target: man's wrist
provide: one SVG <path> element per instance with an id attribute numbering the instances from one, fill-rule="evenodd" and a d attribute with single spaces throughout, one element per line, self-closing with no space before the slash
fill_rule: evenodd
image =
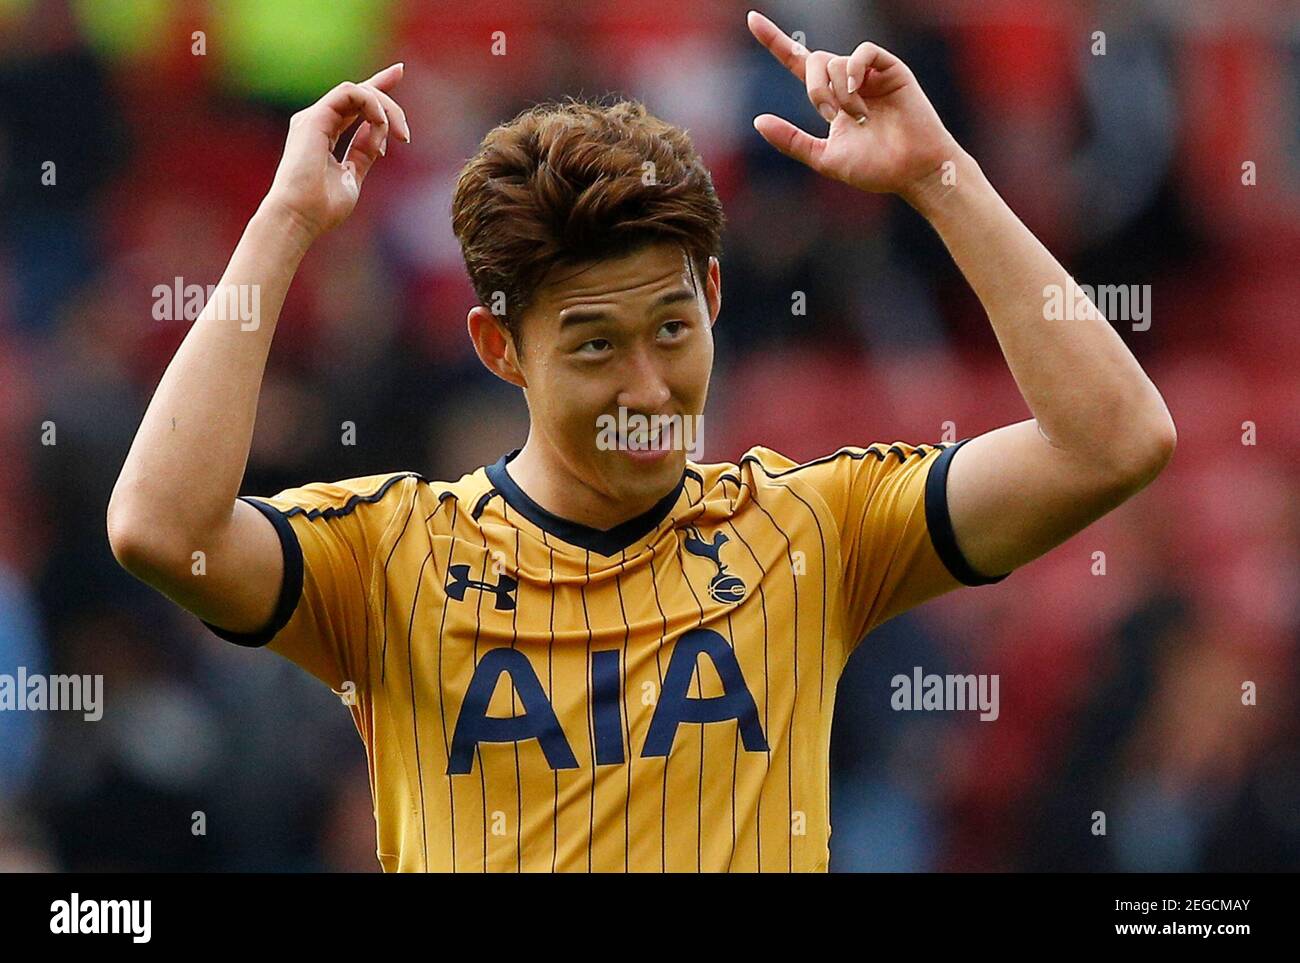
<path id="1" fill-rule="evenodd" d="M 278 245 L 286 245 L 289 252 L 301 259 L 315 241 L 319 234 L 306 219 L 291 209 L 268 197 L 263 200 L 250 220 L 248 230 L 272 241 Z"/>
<path id="2" fill-rule="evenodd" d="M 939 222 L 982 187 L 989 185 L 978 164 L 970 154 L 954 144 L 953 155 L 942 161 L 931 171 L 900 194 L 903 199 L 936 227 L 940 226 Z"/>

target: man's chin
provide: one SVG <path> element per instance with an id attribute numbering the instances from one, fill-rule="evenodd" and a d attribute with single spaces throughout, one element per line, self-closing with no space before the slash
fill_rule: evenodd
<path id="1" fill-rule="evenodd" d="M 671 450 L 658 455 L 646 457 L 636 452 L 613 451 L 608 453 L 611 459 L 621 498 L 630 501 L 647 501 L 652 504 L 665 496 L 676 486 L 685 468 L 686 456 L 682 450 Z"/>

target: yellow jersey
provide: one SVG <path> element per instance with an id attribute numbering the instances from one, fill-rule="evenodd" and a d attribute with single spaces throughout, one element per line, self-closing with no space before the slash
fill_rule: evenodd
<path id="1" fill-rule="evenodd" d="M 874 625 L 956 586 L 1001 581 L 972 571 L 956 544 L 947 509 L 945 477 L 960 443 L 848 447 L 802 464 L 758 446 L 734 463 L 687 463 L 678 486 L 646 513 L 605 532 L 561 519 L 534 502 L 509 476 L 511 453 L 450 483 L 404 472 L 294 487 L 269 498 L 244 497 L 275 524 L 286 563 L 278 608 L 264 630 L 242 636 L 209 625 L 222 639 L 268 647 L 329 684 L 348 705 L 367 752 L 380 864 L 385 871 L 826 871 L 830 854 L 829 746 L 837 683 L 848 656 Z"/>

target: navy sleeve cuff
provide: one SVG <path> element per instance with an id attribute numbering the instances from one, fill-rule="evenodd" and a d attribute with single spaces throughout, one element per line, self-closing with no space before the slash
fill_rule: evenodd
<path id="1" fill-rule="evenodd" d="M 967 438 L 943 450 L 930 467 L 926 481 L 925 502 L 926 520 L 933 546 L 940 558 L 953 576 L 962 583 L 969 586 L 977 586 L 997 583 L 1006 578 L 1011 572 L 991 577 L 980 574 L 971 567 L 958 546 L 951 522 L 946 489 L 947 478 L 950 464 L 957 451 L 971 439 Z"/>
<path id="2" fill-rule="evenodd" d="M 202 620 L 202 624 L 221 639 L 246 647 L 262 647 L 269 643 L 290 620 L 296 608 L 302 592 L 304 573 L 303 555 L 296 535 L 287 517 L 271 505 L 240 495 L 240 500 L 244 501 L 261 511 L 272 523 L 278 536 L 284 563 L 282 581 L 276 607 L 268 623 L 260 630 L 250 633 L 235 633 Z"/>

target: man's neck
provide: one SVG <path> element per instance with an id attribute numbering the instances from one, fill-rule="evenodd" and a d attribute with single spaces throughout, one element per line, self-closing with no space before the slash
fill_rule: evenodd
<path id="1" fill-rule="evenodd" d="M 601 531 L 607 531 L 650 510 L 660 499 L 653 499 L 644 504 L 629 505 L 604 496 L 580 478 L 573 475 L 557 460 L 552 458 L 530 439 L 506 467 L 509 476 L 524 493 L 542 508 L 559 518 Z"/>

